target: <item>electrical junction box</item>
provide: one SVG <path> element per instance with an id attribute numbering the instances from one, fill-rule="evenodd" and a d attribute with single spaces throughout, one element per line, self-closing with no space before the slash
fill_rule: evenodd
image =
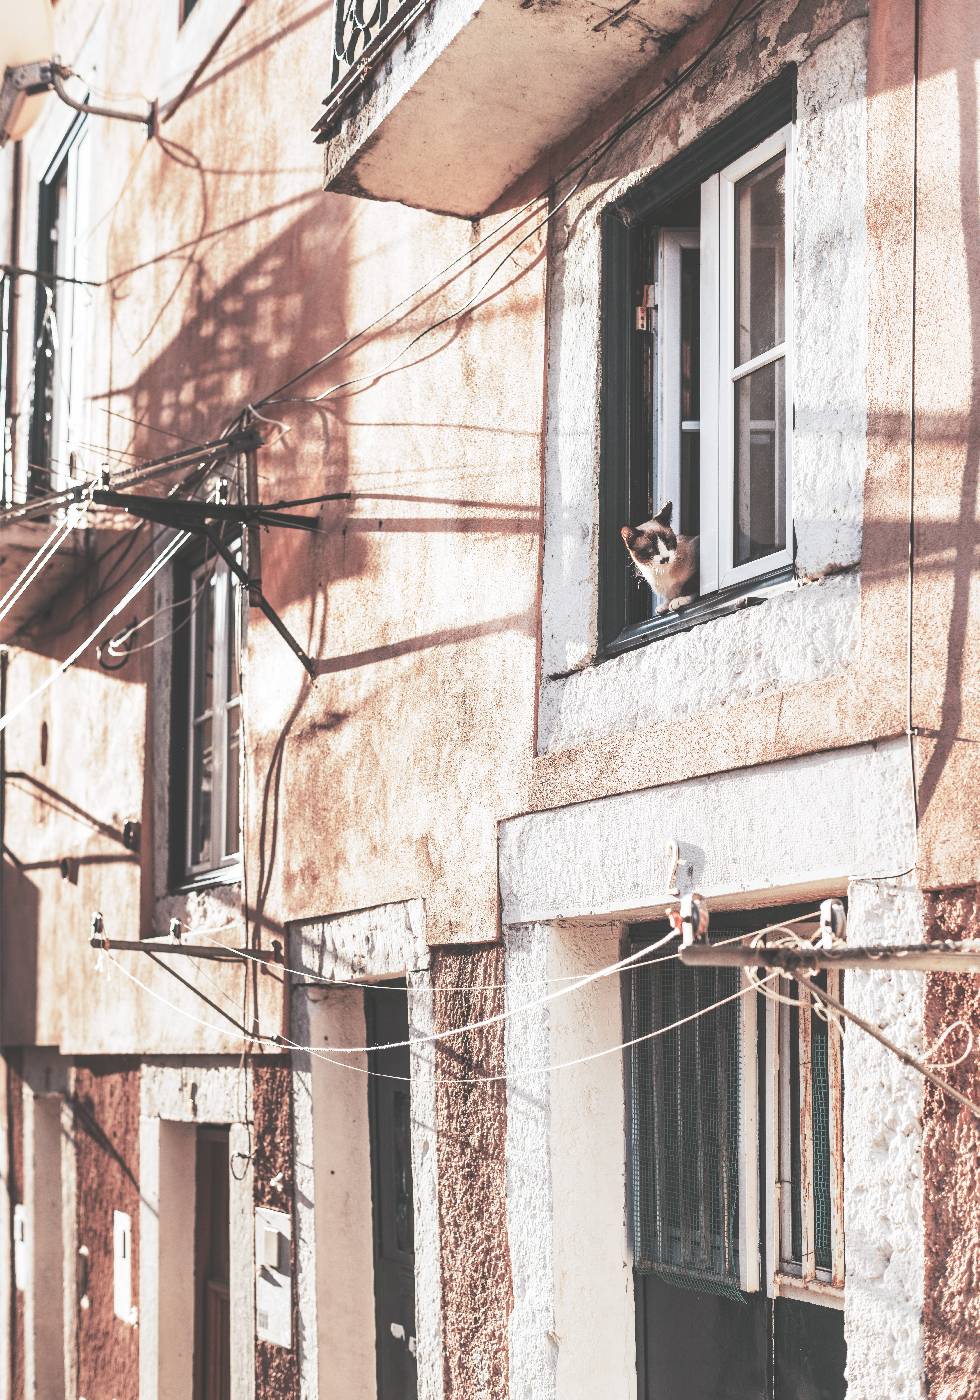
<path id="1" fill-rule="evenodd" d="M 24 1292 L 28 1287 L 29 1259 L 27 1241 L 27 1222 L 26 1207 L 22 1202 L 13 1206 L 13 1232 L 14 1278 L 16 1290 Z"/>
<path id="2" fill-rule="evenodd" d="M 131 1324 L 135 1321 L 132 1297 L 132 1224 L 130 1216 L 126 1213 L 116 1210 L 113 1213 L 113 1290 L 114 1312 L 116 1316 L 125 1322 Z"/>
<path id="3" fill-rule="evenodd" d="M 257 1207 L 255 1222 L 256 1294 L 257 1335 L 259 1339 L 287 1348 L 292 1346 L 291 1220 L 288 1213 Z"/>

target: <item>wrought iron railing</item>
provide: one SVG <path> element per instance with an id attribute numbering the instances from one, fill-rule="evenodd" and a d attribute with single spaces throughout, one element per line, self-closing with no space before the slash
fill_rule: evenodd
<path id="1" fill-rule="evenodd" d="M 334 50 L 332 76 L 332 87 L 336 87 L 354 70 L 358 68 L 370 48 L 385 32 L 407 6 L 411 0 L 335 0 Z"/>

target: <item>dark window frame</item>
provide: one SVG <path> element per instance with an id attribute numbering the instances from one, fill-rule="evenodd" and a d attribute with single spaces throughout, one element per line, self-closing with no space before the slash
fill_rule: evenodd
<path id="1" fill-rule="evenodd" d="M 207 560 L 209 551 L 205 542 L 201 541 L 183 550 L 174 561 L 172 573 L 173 594 L 171 648 L 171 691 L 170 714 L 168 844 L 168 885 L 171 893 L 180 893 L 216 885 L 236 884 L 240 882 L 243 850 L 235 857 L 201 872 L 188 872 L 186 859 L 189 764 L 191 645 L 192 630 L 190 625 L 192 580 L 194 574 Z M 224 542 L 231 549 L 239 542 L 236 535 Z"/>
<path id="2" fill-rule="evenodd" d="M 635 571 L 618 535 L 621 524 L 649 518 L 651 441 L 655 427 L 652 396 L 651 340 L 635 331 L 635 314 L 647 275 L 655 211 L 684 195 L 796 117 L 796 68 L 792 64 L 727 118 L 717 124 L 630 193 L 602 212 L 602 249 L 598 623 L 599 659 L 613 656 L 741 608 L 767 586 L 793 577 L 793 566 L 780 568 L 715 592 L 680 612 L 659 618 L 637 616 Z"/>

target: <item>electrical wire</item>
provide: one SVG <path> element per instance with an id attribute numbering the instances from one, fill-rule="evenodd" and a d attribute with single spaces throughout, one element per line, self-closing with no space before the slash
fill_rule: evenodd
<path id="1" fill-rule="evenodd" d="M 466 1076 L 434 1075 L 434 1083 L 456 1086 L 520 1081 L 531 1076 L 574 1067 L 614 1054 L 677 1029 L 751 993 L 755 988 L 746 984 L 737 991 L 670 1024 L 633 1038 L 574 1059 L 492 1075 Z M 241 1027 L 241 1035 L 195 1015 L 164 997 L 120 964 L 109 949 L 100 949 L 99 957 L 104 957 L 115 970 L 169 1009 L 219 1035 L 237 1040 L 243 1038 L 262 1044 L 271 1044 L 310 1054 L 339 1068 L 370 1077 L 410 1083 L 410 1076 L 392 1074 L 334 1059 L 331 1052 L 325 1051 L 320 1047 L 304 1046 L 281 1037 L 274 1040 Z M 385 1047 L 369 1047 L 373 1051 Z"/>
<path id="2" fill-rule="evenodd" d="M 152 564 L 98 625 L 40 685 L 0 718 L 0 732 L 5 731 L 11 720 L 30 706 L 58 680 L 99 636 L 107 624 L 123 610 L 162 569 L 168 565 L 191 536 L 182 530 L 172 539 Z"/>

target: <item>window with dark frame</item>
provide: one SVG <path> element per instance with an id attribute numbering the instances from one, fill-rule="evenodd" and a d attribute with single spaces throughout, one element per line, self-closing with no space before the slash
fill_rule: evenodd
<path id="1" fill-rule="evenodd" d="M 626 1052 L 630 1232 L 634 1263 L 640 1400 L 746 1400 L 841 1400 L 845 1392 L 843 1314 L 843 1095 L 840 1035 L 815 1012 L 809 993 L 788 994 L 791 1004 L 761 1003 L 754 992 L 731 1001 L 745 983 L 734 968 L 685 968 L 668 949 L 633 967 L 624 981 L 625 1040 L 641 1039 Z M 713 935 L 725 939 L 804 912 L 795 908 L 713 918 Z M 639 924 L 630 931 L 635 948 L 663 936 L 665 927 Z"/>
<path id="2" fill-rule="evenodd" d="M 792 177 L 795 73 L 790 70 L 729 119 L 707 134 L 604 215 L 599 629 L 602 652 L 613 655 L 718 610 L 767 580 L 791 574 L 793 563 L 791 443 Z M 670 500 L 674 532 L 698 537 L 700 562 L 693 603 L 661 617 L 654 612 L 658 599 L 624 550 L 620 529 L 650 520 Z"/>
<path id="3" fill-rule="evenodd" d="M 179 0 L 179 25 L 182 26 L 187 20 L 198 4 L 198 0 Z"/>
<path id="4" fill-rule="evenodd" d="M 214 555 L 198 556 L 175 573 L 174 690 L 172 760 L 171 883 L 177 885 L 224 877 L 240 863 L 240 848 L 242 588 L 224 561 Z M 239 556 L 241 547 L 237 542 L 231 549 Z"/>
<path id="5" fill-rule="evenodd" d="M 81 161 L 87 131 L 84 116 L 74 122 L 38 186 L 38 236 L 35 305 L 35 360 L 33 400 L 29 434 L 28 497 L 41 496 L 57 488 L 68 475 L 73 408 L 77 408 L 83 393 L 78 379 L 85 358 L 81 351 L 84 315 L 84 290 L 71 280 L 78 275 L 77 244 L 83 191 Z"/>

